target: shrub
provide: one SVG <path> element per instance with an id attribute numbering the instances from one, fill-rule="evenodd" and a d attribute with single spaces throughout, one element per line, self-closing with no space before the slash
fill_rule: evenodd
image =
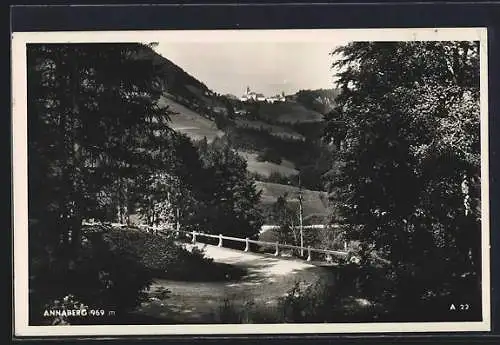
<path id="1" fill-rule="evenodd" d="M 252 300 L 237 304 L 232 298 L 225 298 L 212 314 L 212 322 L 219 323 L 313 323 L 336 322 L 372 322 L 378 320 L 383 314 L 383 308 L 362 294 L 359 282 L 364 278 L 370 279 L 375 278 L 375 270 L 371 275 L 363 276 L 367 274 L 354 265 L 344 265 L 336 268 L 336 275 L 337 279 L 333 282 L 318 281 L 314 283 L 302 281 L 297 281 L 284 297 L 278 299 L 277 303 L 273 303 L 262 305 Z"/>
<path id="2" fill-rule="evenodd" d="M 202 250 L 195 246 L 190 249 L 182 245 L 175 243 L 173 236 L 168 236 L 161 234 L 152 234 L 128 229 L 125 231 L 115 231 L 108 233 L 109 239 L 117 245 L 121 246 L 138 257 L 140 261 L 151 273 L 154 277 L 159 278 L 175 280 L 192 281 L 210 281 L 231 280 L 238 279 L 246 273 L 246 270 L 237 268 L 233 266 L 213 262 L 213 259 L 207 258 Z"/>
<path id="3" fill-rule="evenodd" d="M 296 282 L 294 286 L 290 289 L 285 297 L 281 298 L 279 304 L 283 314 L 285 322 L 324 322 L 325 320 L 324 310 L 330 302 L 331 295 L 325 286 L 317 284 L 307 284 L 300 282 Z"/>
<path id="4" fill-rule="evenodd" d="M 297 282 L 280 301 L 279 306 L 280 310 L 277 315 L 282 314 L 285 322 L 299 322 L 303 323 L 316 322 L 373 322 L 378 321 L 385 322 L 466 321 L 475 320 L 480 312 L 480 308 L 457 315 L 449 312 L 450 305 L 459 295 L 428 296 L 422 299 L 412 299 L 410 295 L 403 294 L 410 288 L 419 289 L 419 286 L 401 286 L 402 282 L 398 279 L 396 270 L 412 272 L 408 267 L 395 268 L 390 266 L 383 267 L 374 265 L 362 266 L 350 263 L 345 263 L 331 269 L 335 278 L 333 282 L 321 282 L 313 283 Z M 461 296 L 465 303 L 471 303 L 475 297 Z M 407 282 L 413 283 L 414 279 Z"/>
<path id="5" fill-rule="evenodd" d="M 106 240 L 110 242 L 112 246 L 117 247 L 137 257 L 140 262 L 156 276 L 162 275 L 173 266 L 183 260 L 186 255 L 185 250 L 181 247 L 175 244 L 172 238 L 166 236 L 148 233 L 135 230 L 127 229 L 125 230 L 114 230 L 106 234 Z"/>
<path id="6" fill-rule="evenodd" d="M 115 323 L 119 319 L 126 317 L 141 303 L 147 300 L 149 288 L 154 278 L 199 281 L 230 280 L 238 279 L 245 274 L 246 270 L 227 265 L 216 263 L 204 256 L 203 251 L 195 247 L 189 250 L 175 243 L 172 237 L 146 233 L 139 230 L 101 228 L 100 230 L 92 229 L 85 233 L 82 247 L 76 260 L 71 262 L 66 255 L 46 251 L 44 255 L 40 252 L 32 259 L 30 267 L 30 319 L 32 324 L 69 324 L 96 323 L 100 324 Z M 44 317 L 44 311 L 71 305 L 71 310 L 82 304 L 89 308 L 115 312 L 115 317 L 108 318 L 102 317 L 64 318 Z"/>
<path id="7" fill-rule="evenodd" d="M 221 114 L 215 113 L 213 113 L 213 116 L 216 126 L 219 130 L 223 130 L 230 126 L 232 122 L 231 121 L 229 118 Z"/>
<path id="8" fill-rule="evenodd" d="M 257 323 L 261 324 L 266 323 L 278 323 L 283 321 L 278 311 L 275 307 L 258 305 L 254 300 L 248 300 L 242 303 L 236 303 L 230 298 L 224 298 L 224 299 L 211 315 L 211 322 L 215 323 L 236 324 L 246 324 Z"/>
<path id="9" fill-rule="evenodd" d="M 138 257 L 131 252 L 119 246 L 114 246 L 105 239 L 105 233 L 99 232 L 92 232 L 83 242 L 76 258 L 70 260 L 67 254 L 59 252 L 38 253 L 36 262 L 32 260 L 30 288 L 31 323 L 40 324 L 48 324 L 58 321 L 52 318 L 43 317 L 44 311 L 53 308 L 65 306 L 60 301 L 71 304 L 81 303 L 90 307 L 88 308 L 115 312 L 116 317 L 120 317 L 136 308 L 140 303 L 146 299 L 146 292 L 152 281 L 152 276 L 149 269 L 143 265 Z M 71 318 L 71 320 L 64 320 L 60 321 L 75 324 L 91 321 L 90 318 Z M 104 323 L 110 321 L 105 318 L 92 319 L 93 322 Z"/>
<path id="10" fill-rule="evenodd" d="M 46 323 L 52 325 L 69 325 L 74 322 L 74 317 L 65 315 L 56 315 L 52 317 L 50 316 L 52 311 L 57 312 L 64 310 L 79 310 L 81 314 L 89 309 L 89 307 L 83 303 L 77 300 L 73 295 L 69 294 L 61 299 L 58 299 L 46 304 L 43 312 L 45 319 Z"/>
<path id="11" fill-rule="evenodd" d="M 385 310 L 372 298 L 374 293 L 383 293 L 384 287 L 382 283 L 384 279 L 383 273 L 371 268 L 366 269 L 352 264 L 342 264 L 336 267 L 331 268 L 335 279 L 331 282 L 325 282 L 319 281 L 315 283 L 297 282 L 289 291 L 286 296 L 280 299 L 279 306 L 286 322 L 372 322 L 380 319 Z M 372 294 L 368 293 L 371 288 Z"/>

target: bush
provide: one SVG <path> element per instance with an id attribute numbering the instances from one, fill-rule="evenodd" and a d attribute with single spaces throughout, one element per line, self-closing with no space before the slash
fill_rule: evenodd
<path id="1" fill-rule="evenodd" d="M 212 313 L 210 322 L 214 323 L 233 324 L 248 324 L 257 323 L 261 324 L 268 323 L 277 323 L 284 322 L 277 308 L 270 306 L 261 306 L 256 304 L 254 300 L 249 300 L 243 303 L 236 303 L 230 298 L 224 298 L 224 299 L 215 311 Z"/>
<path id="2" fill-rule="evenodd" d="M 30 268 L 30 274 L 32 278 L 30 284 L 30 292 L 31 322 L 35 324 L 50 324 L 58 320 L 53 318 L 48 318 L 43 315 L 45 310 L 62 307 L 61 301 L 71 304 L 77 303 L 101 310 L 114 311 L 117 317 L 121 317 L 136 308 L 147 296 L 146 292 L 152 282 L 152 276 L 149 269 L 142 264 L 138 256 L 120 246 L 115 245 L 105 240 L 105 233 L 93 232 L 84 240 L 76 258 L 70 260 L 70 256 L 62 252 L 47 252 L 43 255 L 39 253 Z M 105 323 L 109 321 L 105 318 L 76 318 L 60 321 L 75 324 L 90 322 Z"/>
<path id="3" fill-rule="evenodd" d="M 46 304 L 43 312 L 45 317 L 46 312 L 48 314 L 48 318 L 46 315 L 46 322 L 51 325 L 69 325 L 75 322 L 74 317 L 65 315 L 56 315 L 50 318 L 51 312 L 59 312 L 63 310 L 77 310 L 81 313 L 85 313 L 89 308 L 88 306 L 81 302 L 77 300 L 72 294 L 65 296 L 61 299 L 58 299 Z"/>
<path id="4" fill-rule="evenodd" d="M 450 304 L 458 298 L 471 305 L 479 302 L 475 295 L 460 295 L 459 291 L 455 295 L 429 296 L 423 299 L 417 294 L 407 294 L 409 290 L 419 291 L 421 284 L 415 284 L 415 280 L 410 278 L 405 283 L 397 276 L 402 274 L 394 271 L 412 271 L 406 267 L 395 268 L 390 266 L 382 267 L 374 265 L 362 266 L 350 263 L 345 263 L 331 269 L 335 279 L 330 283 L 319 282 L 314 284 L 299 282 L 280 300 L 278 313 L 283 315 L 285 322 L 299 322 L 304 323 L 319 322 L 415 322 L 473 321 L 480 317 L 480 308 L 476 308 L 460 313 L 449 313 Z M 413 284 L 405 287 L 401 284 Z"/>
<path id="5" fill-rule="evenodd" d="M 125 318 L 138 306 L 148 298 L 148 290 L 154 278 L 194 281 L 235 280 L 246 274 L 246 270 L 223 264 L 215 263 L 210 259 L 205 257 L 202 251 L 195 247 L 191 251 L 177 244 L 171 237 L 146 233 L 139 230 L 125 229 L 91 228 L 85 233 L 78 257 L 75 261 L 70 261 L 67 255 L 46 251 L 36 251 L 36 257 L 31 257 L 30 274 L 30 324 L 74 324 L 93 323 L 101 324 L 116 323 L 117 319 Z M 74 317 L 70 318 L 44 317 L 45 310 L 69 307 L 79 309 L 81 304 L 89 308 L 115 312 L 116 317 Z"/>
<path id="6" fill-rule="evenodd" d="M 313 323 L 336 322 L 367 322 L 376 320 L 378 307 L 362 299 L 356 299 L 354 290 L 351 283 L 347 283 L 347 279 L 351 277 L 347 275 L 334 285 L 329 283 L 321 282 L 312 283 L 298 282 L 281 298 L 275 303 L 262 305 L 252 301 L 247 301 L 243 303 L 235 303 L 231 298 L 225 298 L 214 312 L 212 316 L 212 322 L 219 323 Z M 338 284 L 344 284 L 344 287 L 337 287 Z"/>
<path id="7" fill-rule="evenodd" d="M 324 314 L 323 310 L 326 306 L 326 303 L 329 303 L 330 295 L 324 286 L 317 284 L 307 284 L 300 282 L 296 282 L 294 286 L 288 291 L 287 295 L 280 300 L 280 307 L 282 310 L 284 316 L 285 322 L 324 322 L 323 318 Z"/>
<path id="8" fill-rule="evenodd" d="M 286 296 L 280 299 L 279 306 L 286 322 L 312 323 L 335 322 L 372 322 L 377 320 L 381 312 L 380 306 L 362 294 L 360 290 L 359 283 L 360 272 L 356 266 L 348 264 L 336 268 L 336 281 L 332 283 L 318 282 L 314 283 L 298 282 L 289 291 Z"/>
<path id="9" fill-rule="evenodd" d="M 227 117 L 221 114 L 215 113 L 214 113 L 212 117 L 213 117 L 217 128 L 220 130 L 224 130 L 225 129 L 232 124 L 231 120 Z"/>
<path id="10" fill-rule="evenodd" d="M 189 249 L 174 242 L 173 236 L 168 236 L 160 234 L 152 234 L 128 229 L 125 231 L 114 231 L 107 234 L 109 240 L 137 256 L 142 264 L 148 269 L 154 277 L 165 279 L 189 281 L 208 281 L 229 280 L 238 279 L 246 273 L 245 270 L 236 268 L 232 266 L 213 262 L 213 259 L 205 257 L 204 252 L 197 247 Z"/>
<path id="11" fill-rule="evenodd" d="M 140 262 L 155 276 L 160 276 L 184 259 L 187 254 L 183 248 L 175 244 L 172 238 L 166 236 L 147 233 L 137 230 L 128 229 L 124 230 L 113 230 L 106 234 L 106 240 L 110 242 L 114 247 L 118 247 L 127 252 L 137 257 Z"/>

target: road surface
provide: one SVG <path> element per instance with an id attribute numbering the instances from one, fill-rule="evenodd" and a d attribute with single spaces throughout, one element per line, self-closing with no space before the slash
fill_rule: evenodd
<path id="1" fill-rule="evenodd" d="M 140 312 L 150 316 L 167 318 L 176 320 L 180 323 L 203 323 L 224 304 L 224 300 L 228 299 L 237 306 L 248 302 L 271 307 L 276 304 L 279 298 L 286 295 L 297 281 L 311 283 L 319 279 L 330 279 L 329 273 L 324 269 L 302 260 L 275 257 L 271 254 L 260 254 L 203 244 L 196 244 L 197 247 L 204 250 L 206 256 L 211 257 L 214 261 L 245 268 L 248 273 L 237 281 L 209 282 L 191 282 L 164 280 L 155 281 L 151 289 L 152 293 L 163 287 L 171 291 L 169 297 L 164 299 L 154 299 L 142 305 Z M 187 245 L 189 249 L 194 245 Z"/>

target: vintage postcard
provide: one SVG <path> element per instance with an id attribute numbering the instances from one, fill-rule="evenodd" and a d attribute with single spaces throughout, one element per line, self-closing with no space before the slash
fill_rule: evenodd
<path id="1" fill-rule="evenodd" d="M 490 246 L 488 176 L 488 117 L 487 32 L 485 28 L 424 28 L 420 29 L 244 30 L 62 32 L 15 32 L 12 36 L 13 105 L 14 323 L 16 336 L 70 336 L 266 334 L 324 334 L 490 331 Z"/>

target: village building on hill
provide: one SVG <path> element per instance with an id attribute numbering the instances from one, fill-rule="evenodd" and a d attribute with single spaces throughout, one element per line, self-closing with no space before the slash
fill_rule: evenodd
<path id="1" fill-rule="evenodd" d="M 249 87 L 247 87 L 246 93 L 239 98 L 243 102 L 251 101 L 264 102 L 272 103 L 279 102 L 283 102 L 286 100 L 285 99 L 284 95 L 278 95 L 270 97 L 266 97 L 264 94 L 251 91 Z"/>
<path id="2" fill-rule="evenodd" d="M 285 97 L 282 95 L 277 95 L 267 98 L 266 100 L 268 103 L 283 102 L 285 101 Z"/>

